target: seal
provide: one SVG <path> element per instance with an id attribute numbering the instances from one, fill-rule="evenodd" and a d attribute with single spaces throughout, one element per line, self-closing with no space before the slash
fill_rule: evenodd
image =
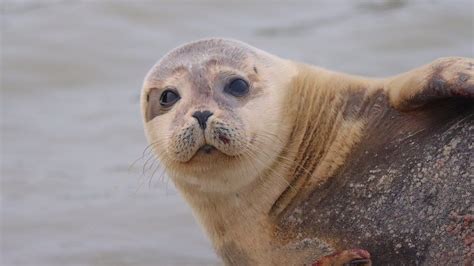
<path id="1" fill-rule="evenodd" d="M 210 238 L 216 251 L 227 265 L 316 265 L 429 264 L 442 262 L 456 264 L 472 260 L 472 213 L 474 125 L 474 60 L 469 58 L 447 57 L 396 76 L 380 79 L 361 77 L 336 72 L 284 59 L 235 40 L 212 38 L 189 43 L 172 50 L 156 63 L 146 76 L 141 95 L 141 106 L 146 136 L 157 157 Z"/>

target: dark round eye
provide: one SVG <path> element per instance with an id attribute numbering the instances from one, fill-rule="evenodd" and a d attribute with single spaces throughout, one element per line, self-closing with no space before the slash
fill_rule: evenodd
<path id="1" fill-rule="evenodd" d="M 163 92 L 160 97 L 160 105 L 164 107 L 170 107 L 180 99 L 180 97 L 178 93 L 172 90 L 170 90 L 168 89 Z"/>
<path id="2" fill-rule="evenodd" d="M 237 97 L 241 97 L 246 95 L 249 91 L 249 87 L 248 83 L 244 80 L 239 78 L 232 80 L 224 89 L 225 92 Z"/>

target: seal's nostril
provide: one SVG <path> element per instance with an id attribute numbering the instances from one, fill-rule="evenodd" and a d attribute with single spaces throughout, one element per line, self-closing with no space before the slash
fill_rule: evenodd
<path id="1" fill-rule="evenodd" d="M 197 111 L 192 114 L 193 117 L 197 119 L 198 122 L 201 129 L 205 129 L 207 124 L 206 123 L 208 119 L 213 113 L 207 110 L 203 111 Z"/>

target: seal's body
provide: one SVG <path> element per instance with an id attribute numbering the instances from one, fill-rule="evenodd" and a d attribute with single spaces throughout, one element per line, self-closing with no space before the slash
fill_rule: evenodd
<path id="1" fill-rule="evenodd" d="M 384 79 L 371 79 L 338 73 L 285 60 L 237 41 L 218 39 L 207 39 L 184 45 L 172 51 L 156 64 L 146 77 L 141 99 L 146 134 L 159 159 L 207 232 L 216 250 L 227 264 L 244 265 L 298 265 L 316 262 L 323 265 L 335 265 L 347 263 L 370 264 L 369 258 L 378 264 L 421 263 L 429 264 L 435 262 L 457 263 L 472 258 L 472 215 L 474 119 L 474 60 L 464 58 L 445 58 L 395 77 Z"/>

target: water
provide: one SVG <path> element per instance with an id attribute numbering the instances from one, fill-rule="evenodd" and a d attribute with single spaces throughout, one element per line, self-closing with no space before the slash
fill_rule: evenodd
<path id="1" fill-rule="evenodd" d="M 167 51 L 184 42 L 210 36 L 221 36 L 235 38 L 281 56 L 341 71 L 372 76 L 392 75 L 426 63 L 438 57 L 452 55 L 474 57 L 474 12 L 473 1 L 369 1 L 365 2 L 305 1 L 287 3 L 283 1 L 252 2 L 194 1 L 176 3 L 172 1 L 31 1 L 4 1 L 2 12 L 2 37 L 1 204 L 1 265 L 220 265 L 208 241 L 194 220 L 190 211 L 168 180 L 158 173 L 150 180 L 151 170 L 141 177 L 142 160 L 130 167 L 133 162 L 141 156 L 146 144 L 142 129 L 138 98 L 142 79 L 149 68 Z"/>

